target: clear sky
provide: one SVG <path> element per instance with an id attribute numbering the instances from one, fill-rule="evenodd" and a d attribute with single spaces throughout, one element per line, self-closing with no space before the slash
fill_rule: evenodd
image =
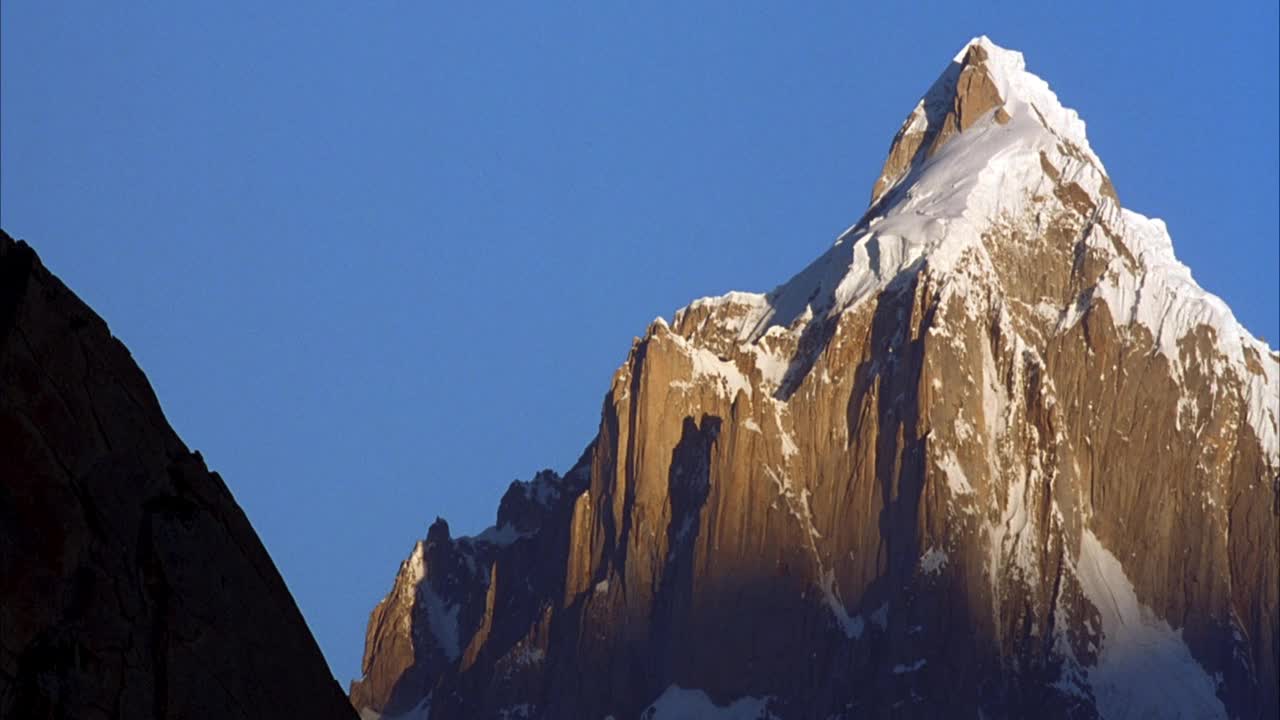
<path id="1" fill-rule="evenodd" d="M 980 33 L 1026 54 L 1029 66 L 1081 115 L 1126 207 L 1167 220 L 1178 256 L 1256 333 L 1279 339 L 1277 2 L 1033 3 L 861 3 L 785 11 L 783 3 L 558 3 L 314 2 L 299 3 L 43 2 L 4 0 L 0 17 L 0 225 L 32 243 L 49 267 L 103 316 L 146 371 L 174 427 L 226 478 L 283 573 L 340 681 L 357 676 L 367 614 L 390 587 L 396 568 L 437 514 L 458 534 L 488 526 L 506 484 L 542 468 L 567 469 L 593 435 L 608 380 L 648 321 L 705 294 L 770 289 L 813 258 L 861 214 L 894 133 L 921 94 L 969 38 Z"/>

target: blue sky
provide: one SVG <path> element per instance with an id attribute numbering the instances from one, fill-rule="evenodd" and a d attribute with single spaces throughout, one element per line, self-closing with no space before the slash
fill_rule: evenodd
<path id="1" fill-rule="evenodd" d="M 712 3 L 654 9 L 642 4 L 304 3 L 42 3 L 7 0 L 0 7 L 0 226 L 33 244 L 49 267 L 104 316 L 147 372 L 175 429 L 223 475 L 277 562 L 340 681 L 357 676 L 367 614 L 389 588 L 398 564 L 438 514 L 462 534 L 488 526 L 506 484 L 544 467 L 566 470 L 593 435 L 609 377 L 648 322 L 698 297 L 735 289 L 767 291 L 816 256 L 861 214 L 894 133 L 919 96 L 969 37 L 980 34 L 1026 53 L 1029 67 L 1080 113 L 1126 207 L 1167 220 L 1177 253 L 1204 286 L 1225 298 L 1245 325 L 1276 345 L 1279 334 L 1277 3 L 1171 3 L 1152 14 L 1139 3 L 881 3 L 873 6 Z"/>

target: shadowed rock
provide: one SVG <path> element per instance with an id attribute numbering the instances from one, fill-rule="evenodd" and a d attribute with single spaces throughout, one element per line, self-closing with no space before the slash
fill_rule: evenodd
<path id="1" fill-rule="evenodd" d="M 98 316 L 42 266 L 33 249 L 0 231 L 0 579 L 0 718 L 354 718 L 355 713 L 337 685 L 276 568 L 221 478 L 183 444 L 167 423 L 151 387 L 127 351 Z"/>

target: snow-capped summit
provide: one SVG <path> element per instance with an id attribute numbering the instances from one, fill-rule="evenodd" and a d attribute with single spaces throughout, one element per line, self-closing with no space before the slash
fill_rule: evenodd
<path id="1" fill-rule="evenodd" d="M 1025 283 L 1025 277 L 997 271 L 1010 249 L 1005 237 L 1011 232 L 1040 234 L 1046 213 L 1069 211 L 1084 221 L 1078 237 L 1056 237 L 1058 251 L 1079 244 L 1107 269 L 1091 277 L 1077 277 L 1076 292 L 1049 297 L 1028 288 L 1026 301 L 1058 317 L 1057 331 L 1074 324 L 1093 298 L 1106 303 L 1113 319 L 1124 326 L 1140 325 L 1180 376 L 1184 369 L 1179 344 L 1203 327 L 1215 335 L 1220 358 L 1247 388 L 1248 421 L 1270 459 L 1280 465 L 1280 365 L 1273 350 L 1248 332 L 1220 299 L 1199 287 L 1175 256 L 1164 223 L 1122 208 L 1105 169 L 1088 145 L 1084 124 L 1075 111 L 1063 106 L 1045 81 L 1026 71 L 1022 53 L 1000 48 L 983 35 L 967 44 L 914 108 L 895 137 L 868 212 L 813 263 L 767 296 L 732 293 L 725 301 L 751 304 L 739 338 L 755 341 L 772 328 L 795 331 L 873 299 L 892 283 L 922 271 L 963 283 L 995 284 L 997 293 Z"/>
<path id="2" fill-rule="evenodd" d="M 1012 52 L 980 36 L 965 45 L 908 115 L 892 143 L 866 213 L 812 263 L 770 292 L 704 298 L 649 326 L 611 381 L 598 433 L 577 465 L 538 503 L 521 483 L 504 498 L 496 526 L 476 538 L 431 537 L 370 620 L 365 669 L 351 696 L 372 713 L 430 709 L 431 717 L 632 717 L 679 708 L 777 718 L 894 716 L 1273 717 L 1280 708 L 1280 514 L 1279 477 L 1280 355 L 1244 331 L 1223 302 L 1200 288 L 1177 260 L 1164 223 L 1124 209 L 1077 116 Z"/>
<path id="3" fill-rule="evenodd" d="M 1019 114 L 1029 114 L 1043 133 L 1069 144 L 1105 177 L 1105 171 L 1088 144 L 1084 123 L 1075 111 L 1063 106 L 1044 80 L 1027 71 L 1022 53 L 1001 48 L 984 36 L 972 40 L 960 51 L 908 116 L 893 143 L 884 170 L 873 191 L 873 204 L 914 166 L 937 152 L 951 138 L 984 119 L 1004 124 Z M 1032 130 L 1030 126 L 1019 129 L 1025 134 Z"/>

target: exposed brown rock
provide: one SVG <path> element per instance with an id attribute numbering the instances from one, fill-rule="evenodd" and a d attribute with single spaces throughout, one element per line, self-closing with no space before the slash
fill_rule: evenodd
<path id="1" fill-rule="evenodd" d="M 1279 371 L 1275 355 L 1246 346 L 1238 364 L 1207 323 L 1183 334 L 1173 354 L 1141 323 L 1117 318 L 1104 290 L 1122 273 L 1139 273 L 1141 261 L 1108 179 L 1087 149 L 1059 136 L 1034 105 L 1004 112 L 983 46 L 975 46 L 939 81 L 897 136 L 863 227 L 883 212 L 922 156 L 970 127 L 1040 122 L 1051 133 L 1040 156 L 1025 155 L 1026 184 L 1001 199 L 1016 210 L 987 217 L 976 240 L 935 267 L 929 255 L 837 313 L 813 298 L 795 319 L 769 315 L 781 295 L 700 300 L 638 338 L 605 395 L 598 434 L 576 467 L 563 479 L 547 474 L 507 491 L 496 524 L 531 530 L 501 545 L 449 539 L 439 559 L 428 553 L 425 574 L 467 575 L 454 586 L 426 582 L 396 619 L 379 606 L 366 653 L 366 676 L 352 688 L 358 706 L 399 711 L 428 696 L 433 719 L 506 716 L 634 718 L 671 684 L 703 690 L 722 705 L 744 696 L 769 697 L 769 710 L 781 718 L 973 716 L 1095 718 L 1107 705 L 1091 678 L 1105 663 L 1123 689 L 1141 682 L 1154 653 L 1108 624 L 1130 584 L 1141 622 L 1163 626 L 1202 684 L 1191 714 L 1271 718 L 1280 706 L 1280 467 L 1249 419 L 1253 379 Z M 458 604 L 456 630 L 471 657 L 419 676 L 409 674 L 431 655 L 440 618 L 423 587 Z M 379 652 L 396 632 L 415 638 L 412 657 Z M 385 606 L 417 581 L 406 566 Z M 1096 584 L 1102 561 L 1114 561 L 1101 598 Z M 1166 677 L 1161 693 L 1178 694 L 1183 679 Z M 851 254 L 833 256 L 841 269 L 856 261 Z"/>
<path id="2" fill-rule="evenodd" d="M 145 377 L 99 317 L 42 266 L 31 247 L 0 233 L 0 552 L 0 718 L 353 718 L 354 712 L 331 675 L 279 573 L 223 482 L 171 430 Z"/>
<path id="3" fill-rule="evenodd" d="M 961 62 L 952 64 L 921 102 L 921 106 L 909 117 L 892 144 L 880 177 L 873 186 L 872 205 L 879 201 L 887 190 L 903 178 L 914 164 L 933 155 L 952 137 L 968 128 L 994 109 L 996 121 L 1003 125 L 1010 119 L 996 85 L 986 68 L 987 54 L 981 46 L 971 46 Z"/>

